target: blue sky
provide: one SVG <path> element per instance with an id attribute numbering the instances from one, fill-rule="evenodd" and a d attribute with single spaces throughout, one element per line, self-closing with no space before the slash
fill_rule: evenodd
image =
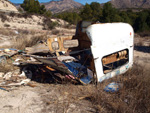
<path id="1" fill-rule="evenodd" d="M 88 3 L 95 2 L 104 3 L 109 1 L 111 0 L 73 0 L 75 1 L 83 4 Z M 14 3 L 21 3 L 25 0 L 8 0 Z M 48 2 L 52 0 L 50 0 L 39 0 L 39 2 Z"/>

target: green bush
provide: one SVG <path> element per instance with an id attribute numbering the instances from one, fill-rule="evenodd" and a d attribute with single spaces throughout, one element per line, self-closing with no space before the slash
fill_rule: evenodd
<path id="1" fill-rule="evenodd" d="M 39 1 L 37 0 L 24 0 L 23 4 L 21 4 L 21 7 L 28 13 L 42 14 L 46 16 L 51 17 L 52 13 L 51 15 L 51 11 L 47 11 L 44 5 L 40 5 Z"/>
<path id="2" fill-rule="evenodd" d="M 59 25 L 58 22 L 53 22 L 48 18 L 47 17 L 44 21 L 44 30 L 50 30 L 55 28 L 55 27 Z"/>

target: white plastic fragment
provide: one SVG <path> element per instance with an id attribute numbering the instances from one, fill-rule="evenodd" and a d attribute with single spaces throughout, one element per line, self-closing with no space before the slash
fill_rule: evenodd
<path id="1" fill-rule="evenodd" d="M 9 86 L 19 86 L 28 84 L 31 80 L 30 79 L 27 79 L 23 80 L 19 83 L 13 83 L 6 85 Z"/>
<path id="2" fill-rule="evenodd" d="M 4 49 L 4 52 L 10 52 L 10 49 Z"/>
<path id="3" fill-rule="evenodd" d="M 32 79 L 26 79 L 21 81 L 21 85 L 25 85 L 29 83 L 31 80 Z"/>
<path id="4" fill-rule="evenodd" d="M 24 71 L 22 71 L 22 73 L 18 76 L 21 77 L 26 77 L 26 75 Z"/>
<path id="5" fill-rule="evenodd" d="M 13 65 L 18 66 L 20 65 L 20 63 L 15 61 L 14 63 L 13 61 Z"/>

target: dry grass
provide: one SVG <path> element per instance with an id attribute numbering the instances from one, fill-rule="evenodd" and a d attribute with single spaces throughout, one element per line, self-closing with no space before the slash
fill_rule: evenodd
<path id="1" fill-rule="evenodd" d="M 31 37 L 32 36 L 24 35 L 19 35 L 12 41 L 16 43 L 10 48 L 13 48 L 21 50 L 25 49 L 26 47 L 30 47 L 36 45 L 39 41 L 47 39 L 47 36 L 45 35 L 36 35 L 38 36 L 35 35 Z"/>
<path id="2" fill-rule="evenodd" d="M 4 56 L 8 59 L 7 60 L 3 60 L 0 64 L 0 72 L 2 72 L 6 73 L 12 71 L 16 69 L 18 69 L 18 67 L 16 67 L 12 64 L 15 59 L 12 58 L 12 57 Z"/>
<path id="3" fill-rule="evenodd" d="M 10 29 L 2 28 L 0 28 L 0 33 L 1 35 L 10 36 L 16 36 L 15 31 Z"/>
<path id="4" fill-rule="evenodd" d="M 60 33 L 60 31 L 56 29 L 53 29 L 52 32 L 53 35 L 59 35 Z"/>
<path id="5" fill-rule="evenodd" d="M 144 31 L 146 32 L 142 32 L 138 33 L 141 37 L 149 37 L 150 35 L 150 31 Z"/>
<path id="6" fill-rule="evenodd" d="M 99 83 L 97 87 L 94 85 L 89 85 L 85 86 L 68 84 L 64 85 L 55 85 L 48 88 L 47 87 L 47 91 L 50 93 L 45 93 L 42 97 L 43 102 L 45 107 L 44 106 L 43 112 L 53 111 L 58 112 L 68 112 L 70 109 L 70 112 L 81 112 L 109 113 L 146 113 L 150 112 L 150 87 L 149 89 L 150 83 L 150 72 L 146 70 L 142 69 L 145 67 L 141 67 L 138 65 L 134 65 L 133 69 L 127 72 L 127 73 L 105 81 L 103 83 Z M 104 87 L 110 83 L 112 81 L 121 83 L 124 85 L 123 86 L 118 92 L 114 93 L 109 93 L 104 91 Z M 69 107 L 72 105 L 76 106 L 73 108 Z"/>
<path id="7" fill-rule="evenodd" d="M 150 73 L 148 70 L 144 70 L 143 67 L 141 67 L 137 65 L 135 65 L 132 70 L 129 71 L 125 74 L 109 80 L 108 81 L 98 85 L 98 89 L 97 87 L 94 92 L 91 92 L 90 96 L 84 98 L 92 102 L 97 112 L 104 112 L 109 113 L 107 112 L 131 113 L 146 113 L 150 112 L 150 90 L 150 77 Z M 119 92 L 115 93 L 108 93 L 104 92 L 101 88 L 107 85 L 106 84 L 111 83 L 109 82 L 114 81 L 119 82 L 123 84 L 123 87 Z"/>

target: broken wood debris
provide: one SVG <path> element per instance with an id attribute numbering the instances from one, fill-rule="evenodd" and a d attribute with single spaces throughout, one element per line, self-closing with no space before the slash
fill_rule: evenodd
<path id="1" fill-rule="evenodd" d="M 67 37 L 65 38 L 60 37 L 58 38 L 50 38 L 45 42 L 39 43 L 32 47 L 26 47 L 24 51 L 18 52 L 21 50 L 11 49 L 1 49 L 1 56 L 7 55 L 12 57 L 5 57 L 6 61 L 10 59 L 11 59 L 13 65 L 19 67 L 19 71 L 17 70 L 16 70 L 2 74 L 1 73 L 2 80 L 0 83 L 1 88 L 2 87 L 8 87 L 26 85 L 31 84 L 28 86 L 32 86 L 32 80 L 34 81 L 46 83 L 54 83 L 54 82 L 58 83 L 62 83 L 71 82 L 75 84 L 88 84 L 92 81 L 93 75 L 92 71 L 85 66 L 79 61 L 81 61 L 80 57 L 76 58 L 75 56 L 69 55 L 70 53 L 68 48 L 76 47 L 78 44 L 77 40 L 75 40 L 71 41 L 71 37 Z M 52 44 L 54 40 L 55 41 L 59 39 L 59 46 L 62 49 L 56 50 L 58 48 L 54 47 L 49 47 L 55 45 L 50 45 L 50 41 Z M 84 54 L 85 51 L 87 51 L 86 49 L 79 52 L 77 51 L 74 53 L 72 52 L 71 54 L 76 54 L 80 53 Z M 70 42 L 75 43 L 70 45 Z M 50 50 L 53 49 L 55 50 Z"/>
<path id="2" fill-rule="evenodd" d="M 23 71 L 20 76 L 14 77 L 13 72 L 7 73 L 2 77 L 5 81 L 2 82 L 1 85 L 7 85 L 12 83 L 10 82 L 16 82 L 17 85 L 25 85 L 26 83 L 21 84 L 23 80 L 28 79 L 33 80 L 38 82 L 51 83 L 57 82 L 58 83 L 62 83 L 70 81 L 70 82 L 75 83 L 88 84 L 94 81 L 102 82 L 102 81 L 124 73 L 132 67 L 133 63 L 133 45 L 134 33 L 133 29 L 129 24 L 123 23 L 109 23 L 105 24 L 86 22 L 87 21 L 82 21 L 77 24 L 76 34 L 73 36 L 63 36 L 51 37 L 44 41 L 41 41 L 34 46 L 25 48 L 26 49 L 22 51 L 14 49 L 0 49 L 0 64 L 7 65 L 7 60 L 10 59 L 14 65 L 19 67 L 21 73 Z M 18 80 L 19 77 L 25 73 L 26 78 Z"/>

